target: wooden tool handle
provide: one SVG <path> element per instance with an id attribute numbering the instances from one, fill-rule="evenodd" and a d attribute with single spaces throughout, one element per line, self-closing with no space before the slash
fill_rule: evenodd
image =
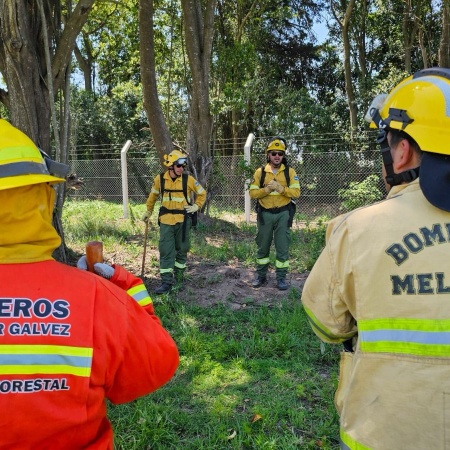
<path id="1" fill-rule="evenodd" d="M 86 259 L 88 271 L 94 272 L 94 263 L 103 263 L 103 243 L 99 241 L 91 241 L 86 244 Z"/>

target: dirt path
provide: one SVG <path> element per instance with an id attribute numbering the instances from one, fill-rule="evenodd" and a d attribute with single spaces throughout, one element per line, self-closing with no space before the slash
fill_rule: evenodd
<path id="1" fill-rule="evenodd" d="M 210 264 L 200 261 L 194 261 L 190 259 L 186 274 L 186 280 L 182 289 L 177 292 L 179 298 L 207 307 L 219 304 L 224 304 L 235 310 L 250 306 L 279 304 L 282 300 L 292 296 L 299 297 L 308 273 L 290 273 L 287 278 L 290 288 L 285 291 L 278 290 L 276 286 L 275 274 L 272 270 L 268 275 L 268 283 L 263 287 L 256 289 L 250 285 L 255 275 L 254 270 L 230 264 L 216 265 Z M 159 283 L 158 278 L 146 278 L 145 282 L 151 292 Z"/>

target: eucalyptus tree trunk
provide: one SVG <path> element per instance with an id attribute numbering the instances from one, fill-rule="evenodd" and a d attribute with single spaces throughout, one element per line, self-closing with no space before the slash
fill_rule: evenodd
<path id="1" fill-rule="evenodd" d="M 50 146 L 50 108 L 48 90 L 42 73 L 46 73 L 44 52 L 38 52 L 36 46 L 37 32 L 36 27 L 33 27 L 26 3 L 21 1 L 2 0 L 0 4 L 1 29 L 0 40 L 0 69 L 6 82 L 7 88 L 5 95 L 8 101 L 3 103 L 8 107 L 11 122 L 31 138 L 40 147 L 48 150 Z"/>
<path id="2" fill-rule="evenodd" d="M 352 81 L 351 54 L 350 31 L 350 24 L 352 17 L 353 10 L 355 5 L 355 0 L 351 0 L 345 5 L 346 2 L 341 2 L 342 9 L 346 8 L 341 19 L 335 9 L 333 0 L 331 0 L 330 3 L 332 13 L 341 30 L 343 44 L 344 60 L 344 65 L 345 85 L 350 116 L 350 132 L 351 142 L 353 142 L 354 133 L 357 127 L 357 123 L 358 111 L 355 94 Z"/>
<path id="3" fill-rule="evenodd" d="M 48 39 L 44 40 L 43 26 L 40 10 L 32 0 L 0 0 L 0 71 L 4 78 L 7 89 L 1 89 L 0 100 L 8 108 L 12 124 L 22 130 L 40 147 L 50 153 L 50 139 L 51 103 L 54 99 L 50 97 L 47 74 L 46 47 L 50 52 L 52 89 L 55 94 L 65 83 L 66 72 L 77 37 L 86 20 L 95 0 L 80 0 L 62 25 L 61 0 L 51 0 L 43 2 L 44 14 L 46 18 Z"/>
<path id="4" fill-rule="evenodd" d="M 402 28 L 404 52 L 405 71 L 411 74 L 412 68 L 412 55 L 413 45 L 416 39 L 419 29 L 420 24 L 419 13 L 421 9 L 422 0 L 405 0 L 404 10 L 402 24 Z"/>
<path id="5" fill-rule="evenodd" d="M 140 48 L 141 77 L 143 89 L 143 104 L 147 117 L 152 135 L 160 161 L 163 162 L 163 155 L 169 153 L 173 148 L 172 140 L 158 96 L 154 45 L 154 40 L 153 17 L 154 11 L 153 0 L 140 0 L 139 5 L 139 26 Z"/>
<path id="6" fill-rule="evenodd" d="M 442 8 L 442 27 L 440 44 L 439 53 L 439 67 L 450 67 L 450 0 L 444 0 Z"/>
<path id="7" fill-rule="evenodd" d="M 192 79 L 190 104 L 186 142 L 186 147 L 193 165 L 192 169 L 196 178 L 205 187 L 212 170 L 212 155 L 210 151 L 211 136 L 213 120 L 210 110 L 209 95 L 210 69 L 212 46 L 214 31 L 214 17 L 217 0 L 207 0 L 203 2 L 199 0 L 181 0 L 184 18 L 186 47 Z"/>

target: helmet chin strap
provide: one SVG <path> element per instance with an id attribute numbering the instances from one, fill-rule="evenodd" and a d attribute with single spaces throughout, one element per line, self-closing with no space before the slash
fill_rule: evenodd
<path id="1" fill-rule="evenodd" d="M 182 174 L 178 175 L 177 174 L 175 170 L 174 166 L 173 164 L 170 168 L 169 166 L 169 172 L 172 172 L 174 176 L 170 175 L 172 179 L 175 179 L 180 177 L 181 175 Z"/>
<path id="2" fill-rule="evenodd" d="M 387 129 L 380 129 L 377 139 L 377 142 L 380 146 L 383 162 L 385 168 L 386 174 L 385 181 L 392 187 L 401 184 L 405 182 L 408 183 L 414 180 L 419 177 L 419 167 L 407 170 L 399 173 L 395 173 L 393 167 L 393 160 L 389 145 L 387 139 Z"/>

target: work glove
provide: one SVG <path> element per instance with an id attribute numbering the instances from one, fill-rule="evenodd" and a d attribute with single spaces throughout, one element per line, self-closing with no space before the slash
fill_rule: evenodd
<path id="1" fill-rule="evenodd" d="M 282 193 L 284 192 L 285 188 L 279 182 L 274 179 L 273 181 L 272 179 L 268 185 L 272 190 L 276 191 L 281 194 Z"/>
<path id="2" fill-rule="evenodd" d="M 103 277 L 104 278 L 109 280 L 114 274 L 115 269 L 111 266 L 107 264 L 103 263 L 95 263 L 94 265 L 94 269 L 95 273 Z M 87 271 L 87 265 L 86 256 L 83 255 L 77 262 L 77 268 L 83 270 Z"/>
<path id="3" fill-rule="evenodd" d="M 146 210 L 141 219 L 142 219 L 142 221 L 146 222 L 150 222 L 151 214 L 152 216 L 152 211 Z"/>
<path id="4" fill-rule="evenodd" d="M 187 213 L 190 214 L 194 213 L 198 211 L 199 207 L 197 204 L 192 204 L 194 205 L 186 205 L 184 208 Z"/>
<path id="5" fill-rule="evenodd" d="M 264 191 L 268 194 L 269 194 L 274 190 L 268 185 L 267 184 L 264 188 Z"/>

